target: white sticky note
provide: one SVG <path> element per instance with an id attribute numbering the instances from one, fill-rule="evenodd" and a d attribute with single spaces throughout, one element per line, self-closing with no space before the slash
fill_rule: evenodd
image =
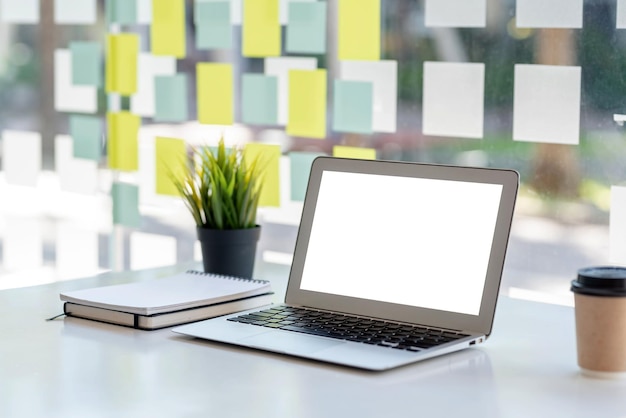
<path id="1" fill-rule="evenodd" d="M 152 0 L 137 0 L 137 24 L 150 24 L 152 21 Z"/>
<path id="2" fill-rule="evenodd" d="M 131 270 L 135 270 L 169 266 L 177 263 L 177 243 L 175 237 L 139 232 L 133 232 L 130 236 L 130 266 Z"/>
<path id="3" fill-rule="evenodd" d="M 317 68 L 317 58 L 290 57 L 274 57 L 265 59 L 265 74 L 278 77 L 278 125 L 286 125 L 288 120 L 289 76 L 289 70 L 313 70 Z"/>
<path id="4" fill-rule="evenodd" d="M 36 187 L 38 181 L 42 164 L 41 134 L 36 132 L 31 132 L 6 130 L 2 132 L 2 166 L 7 183 L 11 184 Z"/>
<path id="5" fill-rule="evenodd" d="M 97 230 L 89 230 L 74 223 L 67 221 L 56 223 L 56 268 L 58 276 L 64 279 L 70 279 L 94 275 L 99 272 L 98 261 L 98 234 Z"/>
<path id="6" fill-rule="evenodd" d="M 583 20 L 583 0 L 516 0 L 516 23 L 517 27 L 526 28 L 582 28 Z"/>
<path id="7" fill-rule="evenodd" d="M 317 1 L 315 0 L 279 0 L 279 21 L 281 25 L 286 25 L 288 22 L 288 17 L 289 3 L 294 2 L 292 1 L 304 2 L 309 1 L 307 2 Z"/>
<path id="8" fill-rule="evenodd" d="M 513 139 L 523 141 L 569 144 L 579 144 L 581 89 L 581 68 L 572 66 L 559 66 L 516 64 L 514 74 L 514 98 Z"/>
<path id="9" fill-rule="evenodd" d="M 230 16 L 231 24 L 236 25 L 242 25 L 243 5 L 243 0 L 195 0 L 198 2 L 221 1 L 230 1 Z"/>
<path id="10" fill-rule="evenodd" d="M 54 0 L 54 21 L 58 24 L 92 24 L 96 22 L 97 16 L 96 0 Z"/>
<path id="11" fill-rule="evenodd" d="M 396 132 L 397 118 L 397 61 L 340 61 L 340 66 L 339 77 L 341 80 L 364 81 L 373 83 L 373 103 L 372 128 L 374 132 L 387 132 L 391 133 Z"/>
<path id="12" fill-rule="evenodd" d="M 55 138 L 55 168 L 58 175 L 61 190 L 76 193 L 93 195 L 97 193 L 98 189 L 98 162 L 91 160 L 74 158 L 73 153 L 73 141 L 70 135 L 57 135 Z"/>
<path id="13" fill-rule="evenodd" d="M 626 264 L 626 187 L 622 186 L 611 186 L 611 199 L 609 227 L 609 261 L 615 263 Z"/>
<path id="14" fill-rule="evenodd" d="M 616 19 L 616 28 L 621 29 L 626 29 L 626 0 L 617 0 Z"/>
<path id="15" fill-rule="evenodd" d="M 22 24 L 35 24 L 39 23 L 40 17 L 40 8 L 39 4 L 40 0 L 0 0 L 0 21 L 5 23 Z"/>
<path id="16" fill-rule="evenodd" d="M 423 92 L 423 133 L 427 135 L 474 138 L 483 138 L 484 102 L 484 75 L 485 67 L 483 63 L 424 62 Z"/>
<path id="17" fill-rule="evenodd" d="M 72 73 L 71 52 L 67 49 L 57 49 L 55 52 L 54 70 L 55 102 L 55 110 L 63 112 L 70 112 L 93 113 L 97 112 L 97 87 L 93 86 L 74 85 L 72 82 Z"/>
<path id="18" fill-rule="evenodd" d="M 130 103 L 131 112 L 140 116 L 151 117 L 155 115 L 155 83 L 154 78 L 158 75 L 174 75 L 176 72 L 176 58 L 168 56 L 155 56 L 149 53 L 141 52 L 138 57 L 137 70 L 137 93 L 131 96 Z"/>
<path id="19" fill-rule="evenodd" d="M 32 269 L 43 265 L 43 241 L 41 220 L 30 218 L 11 217 L 6 219 L 3 236 L 3 266 L 6 271 L 14 271 L 26 269 Z"/>
<path id="20" fill-rule="evenodd" d="M 485 27 L 486 23 L 486 0 L 426 0 L 425 7 L 425 26 L 430 27 Z"/>

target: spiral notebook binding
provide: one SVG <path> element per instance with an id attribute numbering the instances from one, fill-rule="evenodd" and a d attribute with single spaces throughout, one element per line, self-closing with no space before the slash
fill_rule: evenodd
<path id="1" fill-rule="evenodd" d="M 241 281 L 256 283 L 261 284 L 267 283 L 270 281 L 248 278 L 220 274 L 212 273 L 207 273 L 196 270 L 188 269 L 185 274 L 191 274 L 198 275 L 215 277 L 223 279 Z"/>

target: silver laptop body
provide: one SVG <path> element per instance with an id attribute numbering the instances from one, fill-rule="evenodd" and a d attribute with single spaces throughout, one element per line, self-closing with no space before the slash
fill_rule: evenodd
<path id="1" fill-rule="evenodd" d="M 285 299 L 285 306 L 350 316 L 387 323 L 395 328 L 415 326 L 460 337 L 428 348 L 369 343 L 284 330 L 276 325 L 272 328 L 233 320 L 252 311 L 215 318 L 174 328 L 179 334 L 370 370 L 384 370 L 466 348 L 483 342 L 491 333 L 519 181 L 518 173 L 511 170 L 450 166 L 374 160 L 364 160 L 318 157 L 312 166 Z"/>

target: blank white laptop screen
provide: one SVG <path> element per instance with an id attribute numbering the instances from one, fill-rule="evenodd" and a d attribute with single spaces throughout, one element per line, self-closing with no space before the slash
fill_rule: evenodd
<path id="1" fill-rule="evenodd" d="M 502 185 L 456 181 L 330 171 L 325 171 L 322 176 L 300 287 L 305 290 L 399 304 L 471 315 L 479 314 L 497 217 L 502 193 Z"/>

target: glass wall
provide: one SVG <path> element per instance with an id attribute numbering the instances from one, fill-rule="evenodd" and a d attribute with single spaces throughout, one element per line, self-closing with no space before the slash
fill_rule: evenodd
<path id="1" fill-rule="evenodd" d="M 320 153 L 382 159 L 511 168 L 520 171 L 522 182 L 502 291 L 517 296 L 569 303 L 569 284 L 577 268 L 591 264 L 626 263 L 626 189 L 621 187 L 626 175 L 621 162 L 626 152 L 620 120 L 626 88 L 626 2 L 619 0 L 364 0 L 302 1 L 66 0 L 22 2 L 0 1 L 0 268 L 0 289 L 79 277 L 110 269 L 133 269 L 199 260 L 193 222 L 178 199 L 158 189 L 158 137 L 178 139 L 188 145 L 214 144 L 222 134 L 229 144 L 258 144 L 279 147 L 278 182 L 268 187 L 275 197 L 259 211 L 264 230 L 260 252 L 262 258 L 281 266 L 289 263 L 297 227 L 303 183 L 312 156 Z M 141 124 L 130 144 L 120 140 L 126 155 L 136 153 L 136 160 L 127 168 L 111 158 L 110 147 L 117 126 L 109 116 L 122 112 Z M 231 80 L 213 71 L 218 63 L 229 65 Z"/>

